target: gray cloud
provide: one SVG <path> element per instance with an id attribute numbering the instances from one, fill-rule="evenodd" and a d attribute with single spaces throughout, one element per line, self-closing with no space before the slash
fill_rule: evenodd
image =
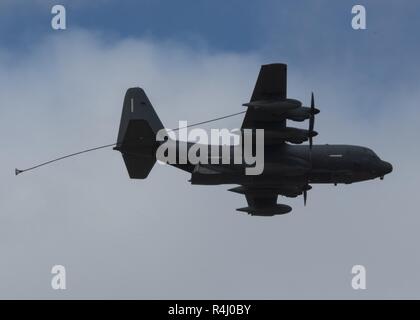
<path id="1" fill-rule="evenodd" d="M 115 141 L 125 89 L 132 86 L 143 86 L 166 127 L 175 127 L 178 120 L 197 121 L 242 110 L 241 104 L 249 98 L 261 63 L 266 62 L 257 54 L 214 53 L 195 51 L 176 43 L 129 39 L 111 44 L 101 41 L 100 36 L 81 30 L 55 37 L 48 37 L 30 52 L 15 58 L 3 48 L 0 54 L 0 132 L 2 141 L 0 199 L 0 248 L 3 262 L 0 266 L 0 297 L 5 298 L 366 298 L 418 298 L 420 259 L 417 252 L 419 217 L 415 206 L 418 177 L 416 140 L 420 132 L 416 123 L 418 94 L 401 85 L 398 91 L 386 92 L 381 84 L 361 85 L 352 81 L 352 73 L 340 78 L 340 71 L 307 75 L 298 65 L 289 65 L 289 95 L 308 102 L 310 91 L 314 89 L 322 112 L 317 119 L 318 143 L 341 143 L 366 145 L 376 150 L 380 156 L 394 164 L 395 171 L 382 182 L 374 181 L 346 186 L 316 186 L 310 191 L 308 206 L 303 208 L 303 199 L 281 199 L 295 208 L 290 215 L 270 218 L 256 218 L 237 213 L 234 209 L 244 205 L 246 199 L 226 191 L 226 186 L 213 187 L 189 186 L 188 175 L 173 168 L 157 165 L 146 181 L 129 180 L 119 153 L 107 149 L 64 161 L 17 177 L 12 174 L 14 166 L 22 167 L 82 148 Z M 53 264 L 64 264 L 67 269 L 68 291 L 55 293 L 50 286 L 50 270 Z M 352 291 L 350 269 L 355 264 L 364 264 L 368 271 L 368 290 L 361 292 Z M 239 117 L 215 125 L 237 128 L 243 119 Z"/>

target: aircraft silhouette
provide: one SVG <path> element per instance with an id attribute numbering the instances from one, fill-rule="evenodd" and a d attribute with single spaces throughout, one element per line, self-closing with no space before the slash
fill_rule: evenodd
<path id="1" fill-rule="evenodd" d="M 380 159 L 372 150 L 365 147 L 349 145 L 313 145 L 313 137 L 318 134 L 314 130 L 315 115 L 320 112 L 315 106 L 314 96 L 312 92 L 310 107 L 306 107 L 298 100 L 287 98 L 287 64 L 270 64 L 262 66 L 250 101 L 244 104 L 247 108 L 241 129 L 264 129 L 264 171 L 259 175 L 245 175 L 245 164 L 210 164 L 194 164 L 189 161 L 185 164 L 176 163 L 170 164 L 191 174 L 191 183 L 201 185 L 235 184 L 240 185 L 228 190 L 245 195 L 248 206 L 236 210 L 259 216 L 271 216 L 291 212 L 291 207 L 284 204 L 277 204 L 278 195 L 293 197 L 303 194 L 305 206 L 307 198 L 307 191 L 311 189 L 311 184 L 324 183 L 338 184 L 342 183 L 346 184 L 383 177 L 392 171 L 392 165 Z M 117 143 L 114 149 L 121 152 L 131 179 L 145 179 L 156 162 L 156 150 L 163 143 L 156 140 L 156 134 L 163 126 L 142 88 L 129 88 L 125 96 Z M 299 121 L 309 120 L 309 130 L 287 127 L 286 120 Z M 292 145 L 302 143 L 309 140 L 309 145 Z M 192 147 L 193 143 L 187 142 L 187 149 Z M 179 148 L 180 141 L 176 141 L 175 148 Z M 209 158 L 211 155 L 209 146 Z"/>

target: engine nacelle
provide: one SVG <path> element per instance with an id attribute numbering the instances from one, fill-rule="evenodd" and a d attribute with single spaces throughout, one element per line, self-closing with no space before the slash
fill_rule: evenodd
<path id="1" fill-rule="evenodd" d="M 301 101 L 294 99 L 286 99 L 282 100 L 268 100 L 254 101 L 247 103 L 243 104 L 243 106 L 252 107 L 258 110 L 264 110 L 262 111 L 272 112 L 289 110 L 301 107 L 302 105 Z"/>
<path id="2" fill-rule="evenodd" d="M 270 130 L 264 130 L 264 144 L 276 144 L 281 141 L 285 141 L 290 142 L 295 144 L 299 144 L 307 141 L 310 136 L 315 137 L 318 133 L 315 131 L 310 132 L 309 130 L 297 128 L 290 127 L 286 127 L 278 131 Z"/>
<path id="3" fill-rule="evenodd" d="M 311 108 L 307 107 L 299 107 L 301 108 L 292 109 L 282 113 L 282 116 L 286 117 L 286 118 L 294 121 L 298 121 L 300 122 L 310 118 L 311 116 Z M 320 110 L 315 108 L 314 113 L 314 114 L 318 114 Z"/>
<path id="4" fill-rule="evenodd" d="M 269 216 L 280 215 L 289 213 L 292 209 L 290 206 L 282 204 L 276 204 L 272 206 L 259 208 L 260 207 L 246 207 L 237 209 L 237 211 L 245 212 L 251 215 L 256 216 Z"/>

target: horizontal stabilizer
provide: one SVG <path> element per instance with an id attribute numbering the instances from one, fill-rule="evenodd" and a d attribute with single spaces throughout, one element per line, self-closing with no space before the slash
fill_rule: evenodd
<path id="1" fill-rule="evenodd" d="M 130 179 L 144 179 L 148 176 L 156 161 L 154 157 L 138 155 L 136 154 L 123 154 L 123 159 L 127 169 Z"/>

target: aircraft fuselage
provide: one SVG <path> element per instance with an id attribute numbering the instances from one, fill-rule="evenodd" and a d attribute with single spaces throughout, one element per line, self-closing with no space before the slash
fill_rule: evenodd
<path id="1" fill-rule="evenodd" d="M 245 175 L 246 164 L 234 164 L 232 159 L 231 164 L 211 164 L 211 148 L 209 148 L 209 164 L 198 165 L 186 164 L 174 164 L 174 166 L 192 173 L 191 184 L 205 185 L 234 184 L 270 187 L 281 186 L 287 184 L 315 184 L 330 183 L 334 184 L 343 183 L 347 184 L 382 177 L 393 170 L 390 163 L 381 160 L 372 150 L 365 147 L 349 145 L 313 145 L 311 152 L 307 145 L 299 145 L 281 144 L 277 145 L 266 146 L 264 151 L 264 172 L 259 175 Z M 200 167 L 209 170 L 214 170 L 214 174 L 200 174 Z M 233 154 L 233 146 L 230 153 Z"/>

